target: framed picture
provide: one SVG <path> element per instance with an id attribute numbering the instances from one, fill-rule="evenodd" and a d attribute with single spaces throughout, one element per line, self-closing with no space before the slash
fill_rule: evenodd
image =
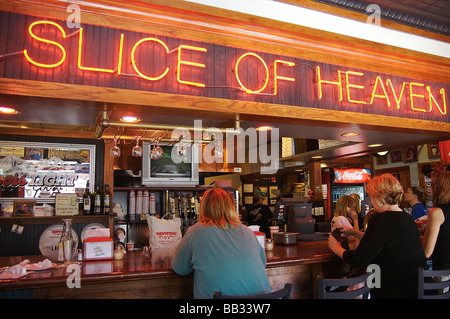
<path id="1" fill-rule="evenodd" d="M 33 216 L 33 210 L 36 203 L 36 201 L 30 200 L 15 200 L 13 203 L 13 215 L 16 216 Z"/>
<path id="2" fill-rule="evenodd" d="M 269 186 L 269 198 L 272 199 L 276 199 L 278 194 L 278 186 Z"/>
<path id="3" fill-rule="evenodd" d="M 388 164 L 388 157 L 389 156 L 386 155 L 382 156 L 376 157 L 376 161 L 377 165 L 383 165 Z"/>
<path id="4" fill-rule="evenodd" d="M 405 148 L 404 149 L 405 157 L 404 162 L 417 162 L 417 146 L 409 146 Z"/>
<path id="5" fill-rule="evenodd" d="M 253 196 L 249 196 L 245 195 L 244 198 L 244 205 L 252 205 L 253 203 Z"/>
<path id="6" fill-rule="evenodd" d="M 439 147 L 439 143 L 434 143 L 436 144 L 428 144 L 428 157 L 429 159 L 440 158 L 441 156 Z"/>
<path id="7" fill-rule="evenodd" d="M 243 192 L 246 193 L 253 193 L 253 184 L 243 184 Z"/>
<path id="8" fill-rule="evenodd" d="M 403 152 L 400 148 L 400 150 L 395 150 L 390 152 L 391 162 L 391 163 L 402 162 L 403 160 Z"/>
<path id="9" fill-rule="evenodd" d="M 268 187 L 266 186 L 256 186 L 255 189 L 255 194 L 257 194 L 261 195 L 263 199 L 263 203 L 264 205 L 268 205 L 269 201 L 268 196 Z"/>

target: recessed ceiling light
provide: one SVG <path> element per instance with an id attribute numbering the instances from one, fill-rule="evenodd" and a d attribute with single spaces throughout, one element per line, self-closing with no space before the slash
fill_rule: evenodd
<path id="1" fill-rule="evenodd" d="M 372 144 L 368 145 L 368 147 L 373 148 L 382 146 L 384 144 Z"/>
<path id="2" fill-rule="evenodd" d="M 389 151 L 381 151 L 376 153 L 380 156 L 385 156 L 388 152 Z"/>
<path id="3" fill-rule="evenodd" d="M 320 155 L 316 156 L 313 156 L 310 158 L 315 159 L 319 159 L 324 157 Z"/>
<path id="4" fill-rule="evenodd" d="M 257 128 L 256 127 L 256 131 L 271 131 L 272 129 L 272 127 L 270 126 L 261 126 Z"/>
<path id="5" fill-rule="evenodd" d="M 120 119 L 122 122 L 131 123 L 136 123 L 140 121 L 140 119 L 138 117 L 134 116 L 124 116 Z"/>
<path id="6" fill-rule="evenodd" d="M 0 106 L 0 113 L 5 114 L 16 114 L 20 113 L 15 109 L 10 107 L 3 106 Z"/>
<path id="7" fill-rule="evenodd" d="M 354 132 L 349 132 L 341 134 L 341 136 L 346 137 L 351 137 L 358 136 L 361 134 Z"/>

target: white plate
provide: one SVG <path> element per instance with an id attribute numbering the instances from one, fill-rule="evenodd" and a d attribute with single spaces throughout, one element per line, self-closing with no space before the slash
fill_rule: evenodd
<path id="1" fill-rule="evenodd" d="M 58 261 L 58 251 L 60 238 L 62 234 L 63 228 L 63 224 L 56 224 L 58 225 L 53 225 L 46 228 L 42 233 L 40 237 L 39 244 L 39 248 L 42 255 L 49 259 L 53 261 Z M 74 243 L 75 247 L 78 247 L 79 238 L 75 230 L 74 231 L 73 227 L 71 232 L 74 239 Z"/>
<path id="2" fill-rule="evenodd" d="M 87 225 L 86 225 L 83 229 L 81 233 L 81 241 L 83 244 L 86 234 L 86 232 L 90 230 L 102 228 L 106 228 L 105 226 L 99 223 L 91 223 Z"/>

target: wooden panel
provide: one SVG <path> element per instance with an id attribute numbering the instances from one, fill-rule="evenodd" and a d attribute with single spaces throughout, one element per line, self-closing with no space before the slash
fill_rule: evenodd
<path id="1" fill-rule="evenodd" d="M 58 98 L 63 94 L 69 96 L 73 99 L 100 102 L 116 103 L 119 101 L 124 104 L 150 106 L 157 105 L 162 108 L 189 110 L 193 112 L 214 110 L 215 113 L 230 114 L 236 113 L 247 114 L 252 116 L 259 115 L 271 116 L 293 123 L 297 120 L 304 119 L 324 124 L 328 122 L 357 123 L 371 126 L 388 127 L 410 130 L 423 130 L 423 132 L 450 132 L 450 122 L 440 122 L 369 114 L 330 110 L 315 108 L 274 104 L 209 98 L 161 93 L 135 91 L 132 96 L 128 90 L 102 88 L 32 81 L 4 79 L 0 78 L 0 93 L 8 94 L 12 92 L 18 95 L 31 96 L 38 95 L 51 98 Z M 17 134 L 12 130 L 9 134 Z"/>

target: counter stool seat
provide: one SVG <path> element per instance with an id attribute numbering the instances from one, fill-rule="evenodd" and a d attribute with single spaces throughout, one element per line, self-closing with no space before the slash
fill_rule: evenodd
<path id="1" fill-rule="evenodd" d="M 425 270 L 422 268 L 418 268 L 418 299 L 450 299 L 450 269 L 446 270 Z"/>
<path id="2" fill-rule="evenodd" d="M 367 299 L 369 294 L 370 290 L 366 283 L 367 279 L 370 275 L 370 273 L 366 273 L 359 276 L 348 278 L 330 279 L 326 279 L 322 276 L 318 276 L 318 299 L 353 299 L 362 295 L 362 299 Z M 332 291 L 328 291 L 326 287 L 331 287 L 336 288 Z M 358 287 L 353 290 L 346 288 L 350 286 Z M 365 284 L 362 287 L 361 284 Z"/>

